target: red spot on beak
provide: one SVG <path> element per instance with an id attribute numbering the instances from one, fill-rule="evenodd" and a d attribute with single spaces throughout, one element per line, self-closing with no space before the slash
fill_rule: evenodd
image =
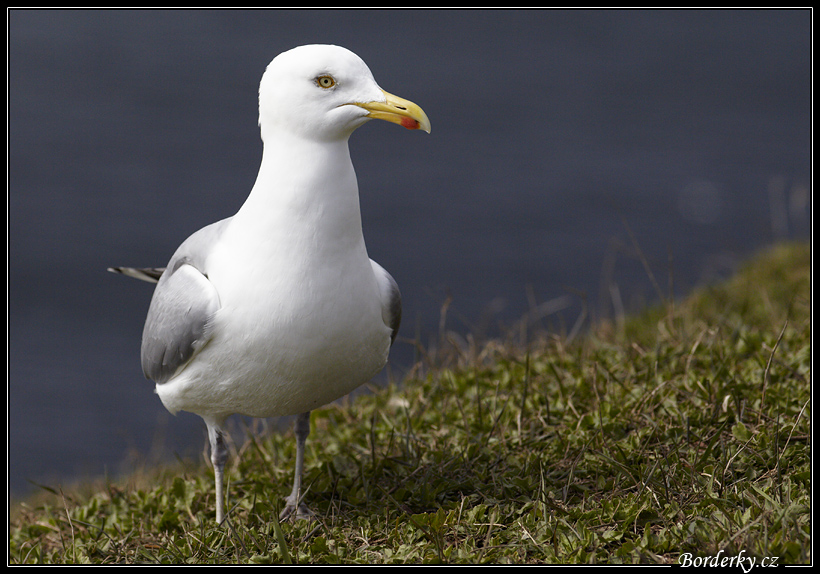
<path id="1" fill-rule="evenodd" d="M 403 117 L 401 120 L 401 125 L 408 129 L 419 129 L 419 122 L 411 118 Z"/>

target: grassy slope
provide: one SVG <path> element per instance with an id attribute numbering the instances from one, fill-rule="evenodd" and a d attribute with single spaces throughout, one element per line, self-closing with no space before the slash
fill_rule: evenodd
<path id="1" fill-rule="evenodd" d="M 230 526 L 220 529 L 213 526 L 213 486 L 211 469 L 198 465 L 149 472 L 126 481 L 49 494 L 16 509 L 10 524 L 10 562 L 175 563 L 354 563 L 552 563 L 671 563 L 682 555 L 778 557 L 781 564 L 810 562 L 810 422 L 811 418 L 810 255 L 808 246 L 792 245 L 766 252 L 726 284 L 703 289 L 686 300 L 639 316 L 570 344 L 551 336 L 523 348 L 495 343 L 459 357 L 452 366 L 431 368 L 401 385 L 358 397 L 352 405 L 327 407 L 314 413 L 306 463 L 307 500 L 319 517 L 317 521 L 278 524 L 276 517 L 290 485 L 294 451 L 292 436 L 274 434 L 242 444 L 229 469 Z"/>

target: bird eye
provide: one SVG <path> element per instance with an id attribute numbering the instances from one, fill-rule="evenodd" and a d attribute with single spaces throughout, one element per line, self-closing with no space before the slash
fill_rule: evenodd
<path id="1" fill-rule="evenodd" d="M 336 80 L 331 76 L 327 75 L 323 75 L 316 79 L 318 86 L 324 89 L 330 89 L 336 85 Z"/>

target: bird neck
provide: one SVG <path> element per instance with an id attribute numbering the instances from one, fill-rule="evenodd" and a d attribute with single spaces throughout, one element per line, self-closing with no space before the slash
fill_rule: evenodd
<path id="1" fill-rule="evenodd" d="M 234 218 L 233 226 L 242 226 L 249 233 L 289 244 L 295 241 L 302 243 L 341 242 L 348 245 L 363 243 L 357 181 L 350 157 L 347 139 L 329 142 L 318 142 L 295 138 L 278 137 L 265 142 L 259 174 L 248 199 Z"/>

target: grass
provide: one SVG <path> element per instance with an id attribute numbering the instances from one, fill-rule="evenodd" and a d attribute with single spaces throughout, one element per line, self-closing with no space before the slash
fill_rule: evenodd
<path id="1" fill-rule="evenodd" d="M 12 510 L 9 541 L 9 563 L 185 563 L 208 564 L 245 563 L 454 563 L 676 563 L 683 556 L 776 559 L 780 565 L 811 562 L 811 402 L 810 249 L 805 245 L 783 245 L 760 255 L 727 283 L 703 288 L 687 298 L 595 330 L 573 342 L 549 334 L 526 345 L 496 341 L 455 354 L 446 365 L 424 366 L 400 385 L 377 389 L 346 404 L 314 411 L 306 461 L 307 500 L 318 520 L 279 523 L 276 518 L 290 486 L 295 449 L 291 433 L 250 434 L 229 462 L 229 525 L 214 527 L 212 470 L 204 464 L 190 463 L 67 491 L 56 488 Z"/>

